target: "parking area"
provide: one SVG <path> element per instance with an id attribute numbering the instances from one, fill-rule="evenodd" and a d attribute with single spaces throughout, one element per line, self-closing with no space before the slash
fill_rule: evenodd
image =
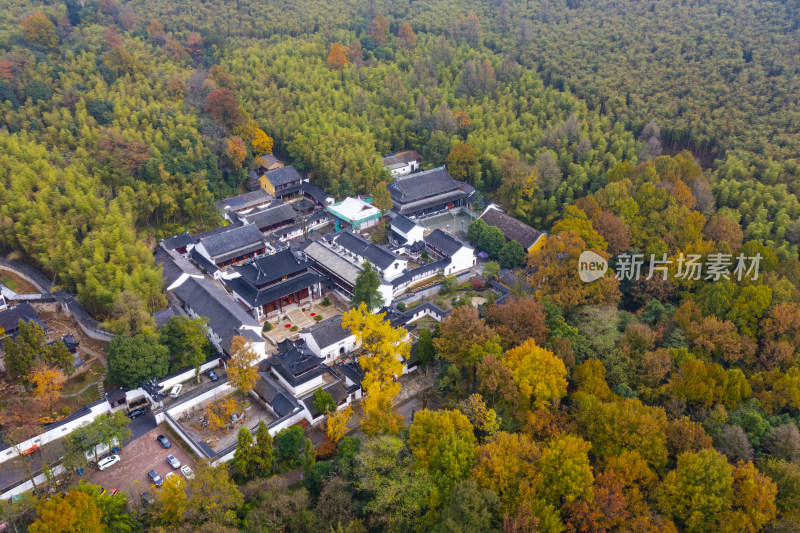
<path id="1" fill-rule="evenodd" d="M 99 485 L 108 490 L 114 488 L 128 495 L 129 501 L 138 503 L 142 493 L 148 491 L 151 486 L 148 476 L 149 470 L 154 469 L 163 479 L 169 471 L 181 475 L 178 470 L 173 470 L 166 461 L 167 455 L 171 453 L 183 464 L 189 464 L 191 468 L 195 469 L 194 463 L 188 454 L 180 447 L 180 443 L 171 438 L 172 448 L 164 449 L 156 440 L 157 435 L 166 433 L 160 428 L 156 427 L 132 441 L 119 452 L 121 461 L 103 471 L 91 467 L 83 473 L 82 478 L 88 482 Z"/>

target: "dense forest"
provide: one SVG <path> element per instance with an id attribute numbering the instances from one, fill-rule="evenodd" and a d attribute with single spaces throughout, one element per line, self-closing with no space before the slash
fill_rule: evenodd
<path id="1" fill-rule="evenodd" d="M 151 530 L 533 532 L 679 531 L 786 532 L 800 530 L 800 293 L 797 101 L 800 59 L 797 12 L 789 2 L 745 0 L 545 1 L 258 1 L 219 2 L 146 0 L 33 3 L 16 0 L 0 16 L 0 247 L 44 269 L 111 325 L 134 307 L 153 311 L 163 304 L 162 283 L 149 251 L 158 237 L 221 224 L 211 200 L 242 190 L 253 156 L 273 151 L 334 195 L 368 193 L 387 177 L 379 157 L 400 149 L 417 149 L 428 167 L 442 164 L 518 218 L 552 235 L 520 274 L 533 290 L 499 306 L 459 307 L 418 347 L 438 369 L 435 392 L 443 410 L 420 410 L 405 428 L 387 406 L 386 424 L 368 428 L 368 439 L 332 437 L 314 450 L 296 431 L 244 440 L 235 464 L 199 471 L 196 481 L 161 492 L 153 507 L 126 513 L 124 494 L 105 498 L 86 485 L 51 500 L 8 504 L 5 515 L 38 531 L 58 530 L 51 521 L 77 507 L 100 530 Z M 619 280 L 612 275 L 585 285 L 575 273 L 579 254 L 593 248 L 617 268 L 620 253 L 642 253 L 670 263 L 665 278 Z M 691 255 L 762 259 L 757 277 L 682 277 L 675 264 Z M 286 486 L 279 476 L 300 468 L 303 481 Z"/>

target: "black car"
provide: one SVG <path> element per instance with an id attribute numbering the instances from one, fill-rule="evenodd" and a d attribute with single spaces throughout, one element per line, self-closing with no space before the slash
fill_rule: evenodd
<path id="1" fill-rule="evenodd" d="M 167 437 L 162 434 L 157 436 L 157 440 L 162 447 L 166 449 L 171 448 L 172 445 L 170 441 Z"/>
<path id="2" fill-rule="evenodd" d="M 150 411 L 149 407 L 142 407 L 133 410 L 129 412 L 127 416 L 132 420 L 140 416 L 147 415 Z"/>
<path id="3" fill-rule="evenodd" d="M 155 470 L 151 470 L 148 472 L 148 476 L 151 482 L 157 487 L 161 487 L 163 483 L 163 481 Z"/>
<path id="4" fill-rule="evenodd" d="M 210 369 L 205 372 L 205 373 L 209 379 L 213 382 L 219 380 L 219 379 L 218 375 L 212 370 Z"/>
<path id="5" fill-rule="evenodd" d="M 154 498 L 148 493 L 146 492 L 141 494 L 141 498 L 145 504 L 152 504 L 155 502 Z"/>

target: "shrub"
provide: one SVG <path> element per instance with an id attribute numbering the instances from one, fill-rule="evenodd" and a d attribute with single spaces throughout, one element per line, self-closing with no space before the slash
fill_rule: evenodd
<path id="1" fill-rule="evenodd" d="M 407 307 L 405 303 L 403 302 L 401 302 L 397 304 L 397 309 L 402 312 L 406 310 Z"/>
<path id="2" fill-rule="evenodd" d="M 265 322 L 263 327 L 262 330 L 264 332 L 268 332 L 272 330 L 273 328 L 272 324 L 269 322 Z"/>
<path id="3" fill-rule="evenodd" d="M 326 296 L 325 296 L 322 302 L 322 305 L 326 307 L 330 306 L 331 304 L 331 303 L 330 299 Z"/>
<path id="4" fill-rule="evenodd" d="M 319 460 L 327 460 L 332 458 L 336 455 L 337 445 L 333 442 L 329 440 L 324 440 L 317 446 L 316 451 L 316 458 Z"/>
<path id="5" fill-rule="evenodd" d="M 299 329 L 298 326 L 294 325 L 292 327 L 291 325 L 290 331 L 292 331 L 293 332 L 298 330 Z"/>
<path id="6" fill-rule="evenodd" d="M 315 321 L 318 322 L 322 321 L 323 319 L 324 318 L 320 315 L 316 315 L 314 318 Z"/>

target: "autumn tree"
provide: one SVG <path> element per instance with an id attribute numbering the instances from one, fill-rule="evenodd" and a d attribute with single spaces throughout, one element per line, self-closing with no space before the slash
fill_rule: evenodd
<path id="1" fill-rule="evenodd" d="M 258 359 L 258 355 L 253 348 L 250 342 L 240 336 L 234 336 L 231 345 L 230 351 L 231 357 L 228 363 L 228 377 L 231 382 L 243 395 L 247 395 L 253 388 L 258 378 L 258 371 L 255 365 Z"/>
<path id="2" fill-rule="evenodd" d="M 326 433 L 329 439 L 333 442 L 337 442 L 343 438 L 347 432 L 347 424 L 352 416 L 353 412 L 351 405 L 338 411 L 329 414 L 326 423 Z"/>
<path id="3" fill-rule="evenodd" d="M 478 158 L 477 153 L 471 144 L 466 141 L 459 141 L 454 145 L 450 151 L 446 161 L 447 170 L 453 179 L 466 182 L 474 186 L 481 180 L 481 170 Z"/>
<path id="4" fill-rule="evenodd" d="M 529 284 L 543 296 L 550 298 L 556 304 L 569 308 L 580 305 L 603 304 L 615 304 L 620 298 L 618 278 L 608 273 L 598 280 L 588 283 L 582 281 L 578 274 L 578 262 L 581 252 L 591 249 L 577 231 L 569 230 L 547 238 L 542 249 L 529 256 L 528 264 L 533 274 L 528 279 Z M 609 255 L 601 251 L 596 251 L 601 256 L 608 261 Z"/>
<path id="5" fill-rule="evenodd" d="M 214 121 L 229 129 L 233 129 L 236 126 L 241 123 L 244 117 L 232 90 L 226 87 L 222 87 L 214 90 L 208 95 L 205 109 L 210 115 Z"/>
<path id="6" fill-rule="evenodd" d="M 239 136 L 233 136 L 227 141 L 226 157 L 236 171 L 241 168 L 243 162 L 247 156 L 247 148 L 243 139 Z"/>
<path id="7" fill-rule="evenodd" d="M 22 28 L 25 38 L 30 41 L 46 48 L 54 48 L 58 46 L 58 37 L 56 33 L 54 24 L 40 11 L 36 11 L 22 20 Z"/>
<path id="8" fill-rule="evenodd" d="M 343 48 L 339 44 L 335 42 L 330 49 L 327 60 L 327 65 L 330 70 L 340 71 L 347 65 L 348 59 Z"/>
<path id="9" fill-rule="evenodd" d="M 683 525 L 690 532 L 715 530 L 725 523 L 736 523 L 740 530 L 755 533 L 776 515 L 775 499 L 777 492 L 775 484 L 756 470 L 752 463 L 740 463 L 735 468 L 728 464 L 724 456 L 714 450 L 702 450 L 695 453 L 686 453 L 678 458 L 677 468 L 666 476 L 658 494 L 659 506 L 664 513 Z"/>
<path id="10" fill-rule="evenodd" d="M 504 511 L 509 512 L 517 507 L 530 486 L 534 483 L 537 470 L 536 462 L 540 459 L 540 451 L 537 445 L 524 433 L 516 433 L 498 432 L 493 439 L 477 450 L 477 462 L 472 472 L 472 476 L 481 488 L 490 489 L 499 495 Z"/>
<path id="11" fill-rule="evenodd" d="M 411 26 L 408 22 L 403 22 L 400 27 L 397 35 L 400 42 L 403 47 L 409 50 L 413 50 L 415 48 L 417 41 L 417 37 L 413 30 Z"/>
<path id="12" fill-rule="evenodd" d="M 48 411 L 52 412 L 53 408 L 53 400 L 58 399 L 66 379 L 63 373 L 57 368 L 39 362 L 31 371 L 27 379 L 35 388 L 33 394 L 36 399 L 47 406 Z"/>
<path id="13" fill-rule="evenodd" d="M 431 473 L 439 486 L 446 491 L 465 478 L 474 466 L 476 444 L 472 425 L 465 415 L 457 411 L 430 411 L 425 409 L 415 413 L 414 422 L 409 429 L 409 446 L 416 460 Z"/>
<path id="14" fill-rule="evenodd" d="M 533 297 L 514 297 L 499 305 L 489 306 L 486 312 L 486 321 L 500 337 L 500 343 L 505 350 L 521 344 L 528 339 L 532 339 L 540 345 L 544 345 L 547 340 L 549 330 L 546 324 L 544 311 L 540 302 Z"/>
<path id="15" fill-rule="evenodd" d="M 196 469 L 194 477 L 186 481 L 186 517 L 191 523 L 199 525 L 207 522 L 216 523 L 229 519 L 228 512 L 237 508 L 243 503 L 243 497 L 234 483 L 229 479 L 227 466 L 214 467 L 202 465 Z"/>
<path id="16" fill-rule="evenodd" d="M 537 345 L 533 339 L 529 339 L 517 347 L 506 352 L 501 362 L 509 369 L 520 394 L 523 405 L 529 406 L 534 409 L 540 409 L 551 405 L 566 395 L 567 382 L 566 377 L 567 373 L 564 363 L 550 351 Z"/>
<path id="17" fill-rule="evenodd" d="M 262 130 L 259 128 L 255 128 L 251 143 L 253 153 L 258 156 L 258 155 L 271 154 L 273 149 L 273 139 Z"/>
<path id="18" fill-rule="evenodd" d="M 480 318 L 476 309 L 471 306 L 460 306 L 453 309 L 439 325 L 439 336 L 433 341 L 438 355 L 442 358 L 460 368 L 474 372 L 474 367 L 482 358 L 484 353 L 481 349 L 489 341 L 495 341 L 496 332 Z"/>
<path id="19" fill-rule="evenodd" d="M 578 418 L 583 433 L 593 444 L 593 453 L 602 458 L 617 456 L 625 450 L 635 451 L 648 462 L 653 469 L 661 471 L 667 464 L 667 449 L 666 440 L 667 418 L 663 408 L 646 406 L 637 399 L 621 399 L 613 402 L 593 401 L 581 409 Z"/>
<path id="20" fill-rule="evenodd" d="M 64 495 L 60 493 L 56 494 L 50 498 L 41 500 L 37 509 L 38 519 L 27 529 L 32 533 L 51 533 L 63 531 L 79 531 L 83 533 L 100 533 L 107 530 L 102 522 L 102 513 L 91 496 L 85 492 L 73 490 Z"/>
<path id="21" fill-rule="evenodd" d="M 537 463 L 539 471 L 537 485 L 537 493 L 548 502 L 555 505 L 582 497 L 590 501 L 592 500 L 592 485 L 594 481 L 593 471 L 588 456 L 591 444 L 574 435 L 566 434 L 549 442 L 543 450 L 540 458 Z"/>
<path id="22" fill-rule="evenodd" d="M 400 390 L 400 385 L 394 378 L 402 374 L 402 361 L 408 358 L 410 348 L 406 339 L 407 332 L 400 328 L 393 328 L 382 314 L 372 314 L 363 302 L 359 307 L 350 310 L 342 317 L 342 327 L 350 330 L 361 343 L 363 355 L 358 360 L 364 372 L 362 386 L 366 394 L 364 402 L 365 417 L 362 423 L 365 432 L 369 434 L 398 432 L 399 427 L 399 417 L 393 410 L 392 401 Z"/>
<path id="23" fill-rule="evenodd" d="M 185 483 L 184 479 L 178 476 L 174 476 L 165 479 L 162 486 L 157 492 L 156 502 L 155 503 L 158 521 L 163 525 L 169 527 L 175 527 L 183 524 L 186 510 L 186 500 Z"/>
<path id="24" fill-rule="evenodd" d="M 376 46 L 384 46 L 388 43 L 389 29 L 389 24 L 386 18 L 382 14 L 378 14 L 372 22 L 368 25 L 367 32 L 375 45 Z"/>

